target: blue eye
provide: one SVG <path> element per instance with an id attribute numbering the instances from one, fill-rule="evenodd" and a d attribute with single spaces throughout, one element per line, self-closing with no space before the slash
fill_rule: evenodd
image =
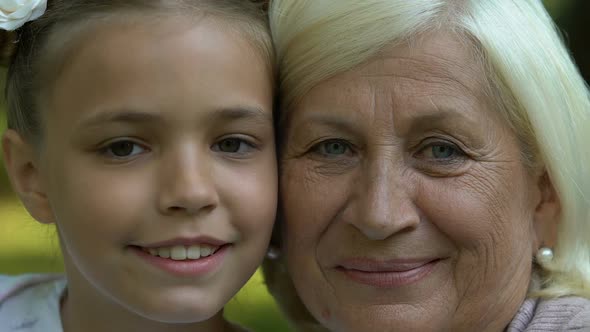
<path id="1" fill-rule="evenodd" d="M 102 149 L 104 153 L 112 157 L 121 159 L 135 156 L 142 153 L 146 151 L 146 149 L 135 142 L 128 140 L 118 140 L 120 141 L 115 141 L 109 144 Z"/>
<path id="2" fill-rule="evenodd" d="M 213 145 L 212 149 L 215 151 L 224 153 L 235 154 L 246 154 L 252 151 L 256 147 L 250 143 L 243 139 L 239 138 L 232 137 L 230 138 L 226 138 L 221 140 Z"/>
<path id="3" fill-rule="evenodd" d="M 421 159 L 425 160 L 425 161 L 429 160 L 434 162 L 441 163 L 455 162 L 466 157 L 465 153 L 458 147 L 454 144 L 450 142 L 442 141 L 438 141 L 427 144 L 423 147 L 417 155 Z"/>
<path id="4" fill-rule="evenodd" d="M 457 149 L 451 146 L 447 145 L 433 145 L 429 148 L 431 149 L 431 153 L 434 159 L 448 159 L 452 157 L 457 153 Z"/>
<path id="5" fill-rule="evenodd" d="M 335 139 L 330 139 L 332 140 L 327 140 L 316 145 L 313 149 L 319 154 L 332 157 L 339 156 L 346 154 L 350 152 L 350 145 L 344 141 Z"/>

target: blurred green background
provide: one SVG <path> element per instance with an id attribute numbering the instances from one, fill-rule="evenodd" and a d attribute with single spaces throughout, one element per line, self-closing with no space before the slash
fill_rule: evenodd
<path id="1" fill-rule="evenodd" d="M 0 154 L 0 274 L 17 274 L 29 272 L 48 272 L 63 271 L 63 265 L 58 246 L 54 227 L 41 225 L 30 218 L 12 192 L 4 168 Z M 232 320 L 236 321 L 256 332 L 291 331 L 273 300 L 267 293 L 259 271 L 231 302 L 226 308 L 226 316 Z M 565 40 L 586 80 L 590 80 L 590 39 L 588 35 L 588 18 L 590 14 L 590 1 L 584 0 L 546 0 L 544 2 L 564 34 Z M 0 132 L 4 131 L 6 125 L 4 107 L 4 98 L 0 98 Z M 4 92 L 3 85 L 5 71 L 0 69 L 0 87 Z"/>

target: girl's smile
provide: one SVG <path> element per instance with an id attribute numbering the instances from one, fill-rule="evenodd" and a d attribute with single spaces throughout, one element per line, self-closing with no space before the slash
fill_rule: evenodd
<path id="1" fill-rule="evenodd" d="M 206 245 L 194 245 L 187 247 L 178 245 L 171 247 L 163 247 L 147 249 L 141 249 L 137 247 L 130 247 L 131 250 L 148 263 L 166 272 L 176 276 L 196 277 L 211 276 L 217 271 L 223 262 L 225 255 L 231 248 L 231 244 L 226 244 L 220 247 L 213 247 Z"/>
<path id="2" fill-rule="evenodd" d="M 174 276 L 187 277 L 205 277 L 214 275 L 218 270 L 223 261 L 226 254 L 233 246 L 233 242 L 228 242 L 209 236 L 199 236 L 195 237 L 181 237 L 177 238 L 144 245 L 131 245 L 127 247 L 146 263 Z"/>

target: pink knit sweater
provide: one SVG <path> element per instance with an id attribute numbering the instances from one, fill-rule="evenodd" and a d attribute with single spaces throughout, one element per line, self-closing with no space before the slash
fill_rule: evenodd
<path id="1" fill-rule="evenodd" d="M 506 330 L 506 332 L 537 332 L 576 331 L 580 332 L 585 331 L 590 331 L 590 300 L 578 297 L 566 297 L 549 300 L 533 299 L 527 299 L 523 304 L 514 318 Z"/>

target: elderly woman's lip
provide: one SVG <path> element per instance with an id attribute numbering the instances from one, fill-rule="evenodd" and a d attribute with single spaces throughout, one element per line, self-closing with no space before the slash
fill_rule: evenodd
<path id="1" fill-rule="evenodd" d="M 339 264 L 337 268 L 348 270 L 353 270 L 365 272 L 404 272 L 413 270 L 430 263 L 439 260 L 439 258 L 404 259 L 384 260 L 378 260 L 366 258 L 354 258 L 345 260 Z"/>
<path id="2" fill-rule="evenodd" d="M 336 270 L 344 275 L 348 279 L 356 283 L 362 284 L 379 288 L 392 288 L 404 286 L 417 282 L 427 277 L 437 266 L 441 259 L 435 259 L 433 260 L 405 261 L 395 261 L 379 262 L 368 260 L 356 260 L 347 263 L 347 266 L 352 266 L 356 268 L 347 268 L 343 266 L 336 267 Z"/>

